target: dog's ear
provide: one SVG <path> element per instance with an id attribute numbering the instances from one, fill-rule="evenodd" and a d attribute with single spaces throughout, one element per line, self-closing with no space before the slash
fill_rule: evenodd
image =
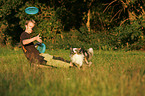
<path id="1" fill-rule="evenodd" d="M 81 50 L 81 48 L 78 48 L 78 50 Z"/>
<path id="2" fill-rule="evenodd" d="M 72 50 L 72 47 L 70 47 L 70 50 Z"/>
<path id="3" fill-rule="evenodd" d="M 85 56 L 87 56 L 88 55 L 85 51 Z"/>

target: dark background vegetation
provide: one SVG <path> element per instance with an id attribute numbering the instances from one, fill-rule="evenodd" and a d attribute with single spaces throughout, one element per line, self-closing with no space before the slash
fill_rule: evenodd
<path id="1" fill-rule="evenodd" d="M 111 50 L 125 49 L 128 50 L 136 50 L 145 49 L 145 0 L 0 0 L 0 45 L 3 46 L 9 45 L 14 47 L 20 42 L 19 38 L 21 33 L 25 30 L 24 24 L 26 19 L 34 19 L 37 23 L 34 29 L 32 36 L 36 36 L 40 33 L 44 42 L 48 49 L 68 49 L 71 47 L 85 47 L 83 48 L 93 47 L 94 49 Z M 29 15 L 25 13 L 25 8 L 29 7 L 34 6 L 39 8 L 39 13 L 34 15 Z"/>

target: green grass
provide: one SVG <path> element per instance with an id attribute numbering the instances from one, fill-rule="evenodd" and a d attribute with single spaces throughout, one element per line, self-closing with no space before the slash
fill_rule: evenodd
<path id="1" fill-rule="evenodd" d="M 30 67 L 29 63 L 25 57 L 21 49 L 15 50 L 14 50 L 4 47 L 5 48 L 0 48 L 0 66 L 1 64 L 0 71 L 0 96 L 144 96 L 145 94 L 145 52 L 137 51 L 128 52 L 118 51 L 101 51 L 95 50 L 93 60 L 93 65 L 89 68 L 87 68 L 79 70 L 76 68 L 41 68 L 35 69 Z M 51 51 L 47 50 L 46 53 L 53 55 L 62 57 L 68 60 L 70 60 L 69 55 L 69 50 L 53 50 Z"/>

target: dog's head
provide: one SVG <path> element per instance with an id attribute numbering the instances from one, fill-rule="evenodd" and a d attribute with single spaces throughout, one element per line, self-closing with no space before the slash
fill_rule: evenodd
<path id="1" fill-rule="evenodd" d="M 71 54 L 82 54 L 82 52 L 81 48 L 70 48 L 71 52 Z"/>

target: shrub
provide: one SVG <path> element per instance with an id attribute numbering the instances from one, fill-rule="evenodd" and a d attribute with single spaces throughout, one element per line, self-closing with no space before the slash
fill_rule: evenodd
<path id="1" fill-rule="evenodd" d="M 135 21 L 131 24 L 126 24 L 123 26 L 115 27 L 113 31 L 112 29 L 113 32 L 111 32 L 112 38 L 113 38 L 111 42 L 113 46 L 116 46 L 118 48 L 126 48 L 130 50 L 138 49 L 142 48 L 143 44 L 144 46 L 145 39 L 143 38 L 144 36 L 141 24 L 137 21 Z"/>

